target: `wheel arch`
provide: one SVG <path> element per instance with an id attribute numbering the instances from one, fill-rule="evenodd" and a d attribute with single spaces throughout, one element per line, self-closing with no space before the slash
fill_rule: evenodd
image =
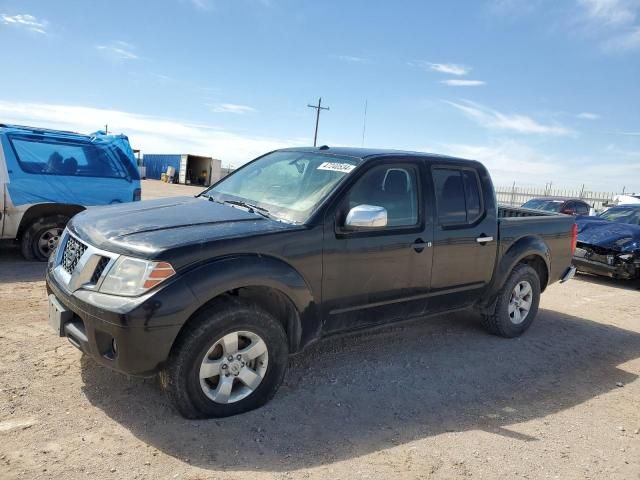
<path id="1" fill-rule="evenodd" d="M 183 324 L 177 337 L 196 321 L 197 314 L 217 302 L 238 301 L 251 303 L 265 310 L 281 322 L 287 336 L 290 352 L 294 353 L 302 349 L 304 345 L 318 336 L 320 332 L 321 324 L 315 312 L 315 303 L 311 288 L 303 278 L 292 266 L 277 258 L 260 255 L 243 255 L 207 263 L 187 274 L 186 282 L 197 300 L 198 306 L 189 316 L 188 320 Z"/>
<path id="2" fill-rule="evenodd" d="M 540 289 L 542 293 L 545 290 L 549 280 L 550 264 L 551 254 L 548 246 L 540 237 L 534 236 L 525 236 L 512 243 L 502 256 L 496 268 L 486 300 L 482 305 L 486 308 L 490 308 L 494 304 L 499 293 L 515 267 L 520 264 L 527 264 L 536 270 L 540 280 Z"/>
<path id="3" fill-rule="evenodd" d="M 523 263 L 530 265 L 537 271 L 540 277 L 541 292 L 546 288 L 549 276 L 551 256 L 551 253 L 549 248 L 542 238 L 532 235 L 519 238 L 510 246 L 504 254 L 500 262 L 497 273 L 497 278 L 500 288 L 504 283 L 516 265 Z"/>
<path id="4" fill-rule="evenodd" d="M 16 235 L 17 239 L 21 238 L 22 234 L 36 221 L 41 218 L 55 216 L 59 215 L 71 218 L 78 213 L 86 209 L 84 206 L 73 204 L 47 203 L 39 203 L 28 208 L 22 215 Z"/>

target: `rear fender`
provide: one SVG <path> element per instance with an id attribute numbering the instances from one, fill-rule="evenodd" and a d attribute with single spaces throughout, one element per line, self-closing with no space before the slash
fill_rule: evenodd
<path id="1" fill-rule="evenodd" d="M 549 276 L 551 256 L 548 245 L 539 237 L 535 236 L 525 236 L 515 241 L 502 256 L 497 265 L 489 290 L 489 294 L 486 298 L 485 306 L 493 304 L 499 292 L 516 265 L 520 263 L 527 263 L 535 259 L 540 259 L 544 264 L 546 271 L 545 278 L 540 278 L 541 285 L 540 286 L 543 291 L 546 287 Z"/>

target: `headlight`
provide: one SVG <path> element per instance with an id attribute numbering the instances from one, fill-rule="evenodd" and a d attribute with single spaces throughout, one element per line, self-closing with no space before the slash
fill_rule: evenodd
<path id="1" fill-rule="evenodd" d="M 106 276 L 100 288 L 100 292 L 122 296 L 137 296 L 142 294 L 174 275 L 175 271 L 169 263 L 143 260 L 122 256 L 120 256 Z"/>

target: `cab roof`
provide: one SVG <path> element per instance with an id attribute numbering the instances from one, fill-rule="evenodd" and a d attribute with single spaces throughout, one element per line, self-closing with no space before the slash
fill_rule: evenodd
<path id="1" fill-rule="evenodd" d="M 47 134 L 63 136 L 88 137 L 91 135 L 82 134 L 77 132 L 50 129 L 46 128 L 26 126 L 21 125 L 9 124 L 0 123 L 0 132 L 16 133 L 43 134 Z"/>
<path id="2" fill-rule="evenodd" d="M 295 151 L 307 153 L 317 153 L 331 155 L 347 156 L 364 160 L 377 157 L 394 157 L 392 156 L 404 157 L 429 158 L 447 160 L 453 160 L 459 162 L 464 162 L 477 163 L 477 161 L 439 154 L 421 152 L 390 149 L 372 148 L 346 147 L 331 147 L 324 145 L 319 147 L 294 147 L 281 149 L 278 151 Z"/>

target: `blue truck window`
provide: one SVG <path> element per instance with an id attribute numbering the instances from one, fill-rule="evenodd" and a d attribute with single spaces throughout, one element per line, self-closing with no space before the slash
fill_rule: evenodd
<path id="1" fill-rule="evenodd" d="M 72 176 L 123 178 L 127 175 L 120 163 L 107 148 L 98 145 L 85 142 L 76 142 L 71 140 L 57 141 L 46 139 L 37 139 L 26 137 L 11 136 L 10 139 L 19 164 L 22 170 L 27 173 Z"/>

